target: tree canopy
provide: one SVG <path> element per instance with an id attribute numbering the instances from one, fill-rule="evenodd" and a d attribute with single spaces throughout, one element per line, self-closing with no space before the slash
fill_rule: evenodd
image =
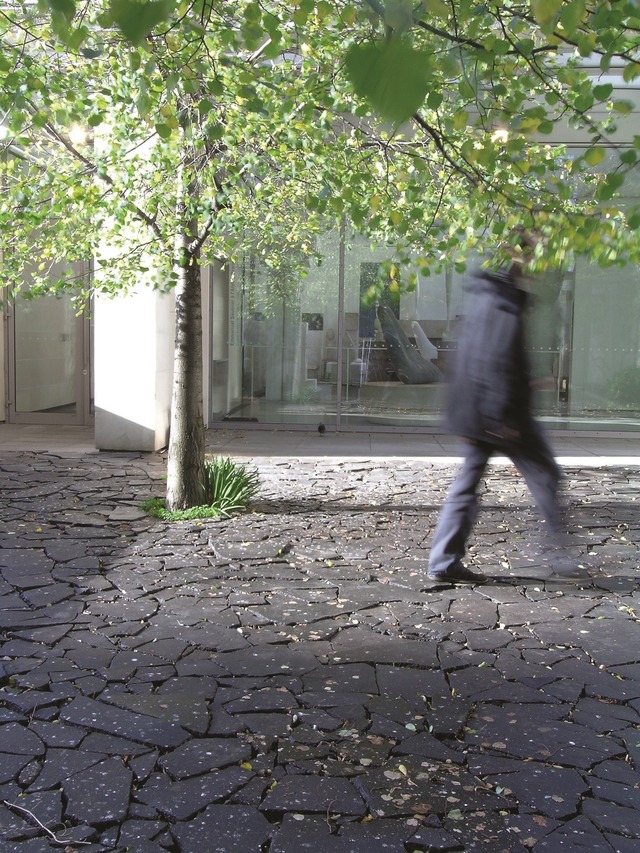
<path id="1" fill-rule="evenodd" d="M 251 245 L 275 266 L 288 254 L 312 252 L 312 234 L 326 222 L 346 216 L 357 230 L 394 248 L 399 263 L 391 273 L 412 281 L 407 258 L 412 253 L 425 273 L 432 264 L 462 261 L 470 248 L 501 244 L 519 225 L 541 231 L 547 238 L 537 265 L 559 263 L 573 250 L 603 264 L 638 260 L 639 211 L 617 200 L 627 177 L 636 169 L 640 136 L 622 137 L 616 130 L 634 106 L 613 87 L 613 73 L 631 83 L 639 73 L 638 42 L 639 8 L 630 0 L 542 0 L 478 3 L 473 0 L 370 0 L 361 4 L 322 0 L 212 2 L 208 0 L 80 0 L 10 0 L 0 12 L 0 116 L 7 157 L 0 220 L 4 236 L 4 282 L 19 282 L 25 266 L 36 256 L 42 289 L 54 286 L 47 274 L 52 260 L 96 258 L 103 271 L 97 285 L 106 289 L 124 287 L 149 266 L 158 286 L 171 287 L 184 246 L 208 256 L 232 257 L 239 246 Z M 551 140 L 560 125 L 580 135 L 580 148 L 570 151 Z M 176 249 L 177 233 L 190 237 Z"/>

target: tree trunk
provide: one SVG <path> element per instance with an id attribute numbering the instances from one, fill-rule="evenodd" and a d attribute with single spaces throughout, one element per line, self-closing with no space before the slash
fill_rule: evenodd
<path id="1" fill-rule="evenodd" d="M 202 326 L 201 271 L 198 256 L 191 255 L 186 249 L 189 239 L 185 234 L 185 251 L 183 256 L 188 259 L 181 268 L 178 282 L 175 288 L 176 316 L 173 389 L 171 413 L 166 504 L 168 510 L 174 511 L 204 504 L 204 466 L 205 442 L 203 412 Z"/>

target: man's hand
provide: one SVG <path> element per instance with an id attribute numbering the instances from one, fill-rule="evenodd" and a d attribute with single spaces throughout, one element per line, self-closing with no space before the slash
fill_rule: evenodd
<path id="1" fill-rule="evenodd" d="M 504 425 L 495 431 L 486 430 L 487 435 L 497 437 L 508 442 L 514 442 L 519 440 L 521 436 L 520 431 Z"/>

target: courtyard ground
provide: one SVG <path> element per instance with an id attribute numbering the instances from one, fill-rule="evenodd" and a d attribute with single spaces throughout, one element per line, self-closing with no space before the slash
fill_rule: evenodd
<path id="1" fill-rule="evenodd" d="M 574 560 L 587 568 L 584 582 L 552 577 L 540 554 L 541 524 L 521 480 L 509 466 L 499 462 L 488 472 L 469 562 L 491 576 L 490 584 L 474 588 L 441 587 L 425 579 L 426 558 L 434 524 L 456 464 L 449 451 L 409 455 L 401 440 L 380 449 L 331 437 L 317 438 L 312 452 L 293 451 L 300 438 L 280 436 L 277 447 L 258 434 L 210 434 L 210 449 L 250 462 L 261 473 L 261 490 L 248 513 L 218 521 L 167 523 L 145 517 L 139 503 L 164 491 L 165 460 L 162 454 L 99 453 L 81 445 L 21 449 L 3 440 L 0 430 L 0 850 L 21 853 L 67 851 L 275 853 L 377 853 L 381 851 L 640 851 L 640 628 L 638 621 L 640 511 L 640 458 L 564 462 Z"/>

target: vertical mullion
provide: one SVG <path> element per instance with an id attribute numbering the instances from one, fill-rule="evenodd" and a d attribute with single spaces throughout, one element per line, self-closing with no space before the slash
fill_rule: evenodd
<path id="1" fill-rule="evenodd" d="M 341 425 L 343 384 L 343 358 L 344 324 L 345 286 L 345 239 L 346 225 L 343 217 L 341 222 L 339 234 L 338 299 L 337 357 L 336 388 L 336 431 L 340 431 Z"/>

